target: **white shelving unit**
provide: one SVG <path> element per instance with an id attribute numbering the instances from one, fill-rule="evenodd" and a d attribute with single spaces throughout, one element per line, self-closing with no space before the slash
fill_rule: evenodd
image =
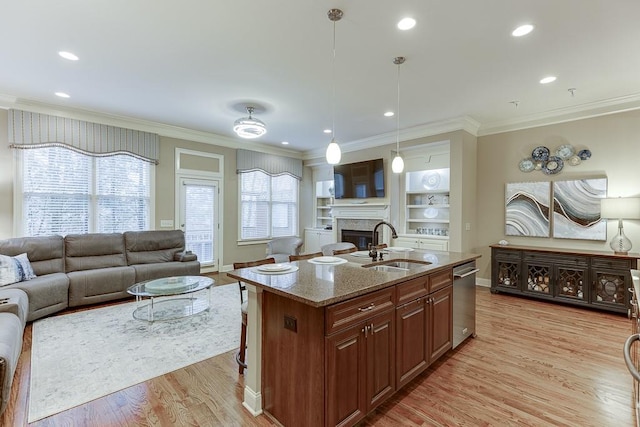
<path id="1" fill-rule="evenodd" d="M 450 220 L 449 187 L 449 168 L 435 169 L 406 172 L 405 177 L 404 220 L 404 234 L 401 238 L 401 242 L 415 248 L 425 249 L 448 250 Z"/>
<path id="2" fill-rule="evenodd" d="M 327 180 L 325 181 L 320 181 L 316 182 L 315 206 L 316 216 L 316 220 L 315 227 L 319 228 L 323 228 L 328 225 L 332 225 L 332 215 L 331 211 L 333 202 L 333 191 L 334 185 L 333 180 Z"/>

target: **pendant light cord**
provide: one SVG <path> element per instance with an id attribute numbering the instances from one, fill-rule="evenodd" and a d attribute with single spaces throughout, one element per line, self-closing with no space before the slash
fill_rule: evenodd
<path id="1" fill-rule="evenodd" d="M 400 63 L 398 63 L 397 68 L 397 105 L 396 128 L 396 135 L 397 151 L 397 155 L 399 155 L 399 139 L 400 117 Z"/>
<path id="2" fill-rule="evenodd" d="M 332 52 L 333 56 L 332 63 L 332 141 L 335 140 L 335 98 L 336 94 L 335 73 L 336 46 L 336 22 L 334 19 L 333 24 L 333 48 Z"/>

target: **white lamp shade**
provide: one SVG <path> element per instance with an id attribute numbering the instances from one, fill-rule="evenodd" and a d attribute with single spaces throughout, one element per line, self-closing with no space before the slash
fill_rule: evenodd
<path id="1" fill-rule="evenodd" d="M 402 173 L 404 169 L 404 162 L 402 157 L 398 154 L 397 153 L 392 162 L 392 169 L 393 173 Z"/>
<path id="2" fill-rule="evenodd" d="M 617 198 L 607 198 L 601 199 L 601 218 L 614 219 L 640 219 L 640 198 L 636 197 L 625 198 L 619 197 Z"/>
<path id="3" fill-rule="evenodd" d="M 333 138 L 330 143 L 327 147 L 326 154 L 326 159 L 328 164 L 334 165 L 339 163 L 341 159 L 341 150 L 339 146 Z"/>

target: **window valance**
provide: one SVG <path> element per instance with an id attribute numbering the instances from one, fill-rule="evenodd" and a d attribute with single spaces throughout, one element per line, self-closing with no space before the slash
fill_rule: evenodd
<path id="1" fill-rule="evenodd" d="M 55 146 L 63 146 L 92 156 L 106 156 L 116 154 L 127 154 L 157 164 L 159 156 L 159 135 L 150 133 L 66 118 L 20 110 L 10 109 L 8 125 L 10 148 L 22 149 Z"/>
<path id="2" fill-rule="evenodd" d="M 260 170 L 272 176 L 288 174 L 302 181 L 303 164 L 302 160 L 247 150 L 237 149 L 237 174 L 251 171 Z"/>

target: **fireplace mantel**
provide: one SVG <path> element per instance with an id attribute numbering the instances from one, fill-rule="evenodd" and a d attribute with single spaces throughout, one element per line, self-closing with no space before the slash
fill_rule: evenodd
<path id="1" fill-rule="evenodd" d="M 364 204 L 338 204 L 331 205 L 331 213 L 333 218 L 351 218 L 372 219 L 389 220 L 389 206 L 385 204 L 362 203 Z"/>

